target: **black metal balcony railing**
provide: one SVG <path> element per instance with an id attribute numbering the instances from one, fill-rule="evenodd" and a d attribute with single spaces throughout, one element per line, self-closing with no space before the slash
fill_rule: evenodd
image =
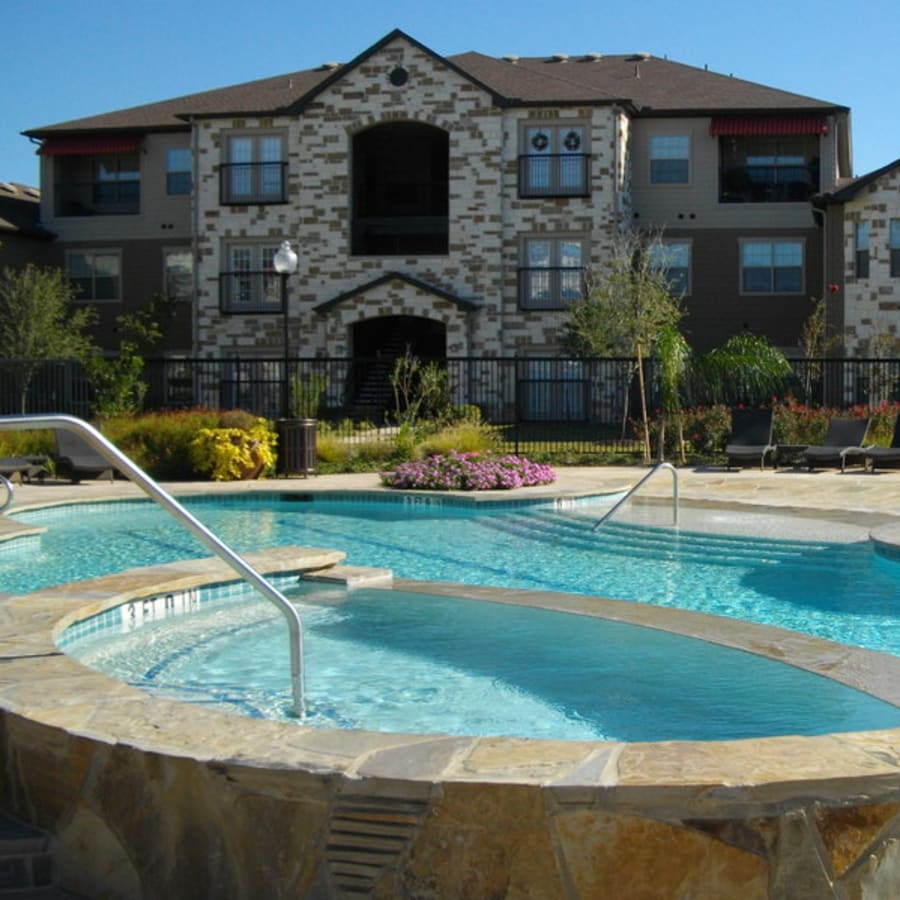
<path id="1" fill-rule="evenodd" d="M 378 217 L 356 217 L 352 224 L 352 238 L 351 251 L 353 255 L 416 255 L 447 254 L 449 247 L 449 219 L 445 216 L 422 216 Z"/>
<path id="2" fill-rule="evenodd" d="M 813 167 L 790 165 L 754 165 L 724 167 L 720 169 L 720 202 L 805 202 L 818 191 L 818 175 Z"/>
<path id="3" fill-rule="evenodd" d="M 582 296 L 584 289 L 584 269 L 580 267 L 536 267 L 519 269 L 518 280 L 519 308 L 525 310 L 562 310 Z"/>
<path id="4" fill-rule="evenodd" d="M 221 272 L 219 276 L 219 290 L 220 312 L 231 315 L 278 313 L 284 312 L 280 276 L 273 271 L 252 271 L 242 270 Z"/>
<path id="5" fill-rule="evenodd" d="M 60 217 L 102 215 L 132 215 L 140 213 L 140 180 L 109 181 L 105 180 L 92 180 L 90 181 L 66 181 L 56 183 L 54 187 L 55 203 L 55 215 Z"/>
<path id="6" fill-rule="evenodd" d="M 242 163 L 229 163 L 220 165 L 220 204 L 225 205 L 286 203 L 286 178 L 287 162 L 276 162 Z"/>
<path id="7" fill-rule="evenodd" d="M 519 168 L 518 181 L 520 197 L 586 197 L 590 195 L 590 154 L 543 154 L 523 155 L 518 158 Z"/>

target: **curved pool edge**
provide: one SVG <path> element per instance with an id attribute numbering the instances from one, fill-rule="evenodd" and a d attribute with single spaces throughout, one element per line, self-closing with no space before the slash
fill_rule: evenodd
<path id="1" fill-rule="evenodd" d="M 392 897 L 420 897 L 428 885 L 440 897 L 508 896 L 527 891 L 540 897 L 671 896 L 680 888 L 717 897 L 790 896 L 793 888 L 822 887 L 817 897 L 857 895 L 874 885 L 895 885 L 900 821 L 900 730 L 721 742 L 610 743 L 317 731 L 290 724 L 246 719 L 155 698 L 90 670 L 58 651 L 53 639 L 71 622 L 125 601 L 234 578 L 218 560 L 193 560 L 126 572 L 4 600 L 0 620 L 0 712 L 5 765 L 4 807 L 56 835 L 65 885 L 93 896 L 189 896 L 200 878 L 220 897 L 337 896 L 351 890 Z M 551 604 L 591 603 L 606 616 L 640 618 L 639 624 L 708 631 L 729 643 L 743 641 L 781 658 L 805 659 L 866 683 L 886 664 L 879 690 L 890 690 L 900 660 L 758 626 L 676 610 L 537 592 L 437 585 L 441 589 L 494 600 Z M 334 565 L 341 555 L 299 558 L 298 547 L 247 555 L 265 574 Z M 436 592 L 434 582 L 403 582 L 401 587 Z"/>

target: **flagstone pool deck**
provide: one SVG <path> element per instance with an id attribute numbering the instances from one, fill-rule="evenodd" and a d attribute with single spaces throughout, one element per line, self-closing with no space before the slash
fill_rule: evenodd
<path id="1" fill-rule="evenodd" d="M 59 651 L 55 641 L 66 625 L 107 607 L 219 582 L 231 577 L 219 560 L 198 560 L 158 566 L 0 600 L 0 806 L 14 815 L 53 833 L 64 887 L 91 897 L 340 898 L 636 898 L 854 898 L 895 896 L 900 888 L 900 730 L 718 742 L 564 742 L 323 730 L 241 718 L 155 698 L 83 667 Z M 900 544 L 900 472 L 709 470 L 679 469 L 679 496 L 688 508 L 710 505 L 824 518 L 864 529 L 888 545 Z M 863 686 L 900 706 L 900 659 L 745 623 L 606 600 L 573 600 L 563 595 L 467 588 L 469 595 L 572 607 L 576 612 L 617 616 L 754 650 Z M 554 486 L 481 494 L 475 500 L 623 492 L 648 470 L 632 468 L 561 468 Z M 16 487 L 15 503 L 1 522 L 9 535 L 18 509 L 30 506 L 142 496 L 127 482 L 50 482 Z M 375 474 L 216 484 L 167 484 L 175 496 L 243 491 L 382 491 Z M 340 548 L 280 548 L 249 556 L 266 573 L 340 566 Z M 648 497 L 671 498 L 672 478 L 663 470 L 643 489 Z"/>

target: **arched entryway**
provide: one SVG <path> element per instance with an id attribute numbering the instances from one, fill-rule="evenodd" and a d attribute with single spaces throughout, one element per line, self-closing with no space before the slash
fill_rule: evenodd
<path id="1" fill-rule="evenodd" d="M 425 361 L 446 359 L 446 326 L 442 322 L 422 317 L 401 315 L 380 317 L 362 321 L 353 325 L 351 331 L 352 354 L 354 365 L 352 392 L 354 406 L 360 413 L 379 418 L 393 406 L 393 398 L 390 377 L 397 359 L 407 352 Z"/>

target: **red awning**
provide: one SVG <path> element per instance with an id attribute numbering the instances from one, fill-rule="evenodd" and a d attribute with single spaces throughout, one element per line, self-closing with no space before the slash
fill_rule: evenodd
<path id="1" fill-rule="evenodd" d="M 136 135 L 92 135 L 84 136 L 50 138 L 46 139 L 38 152 L 42 155 L 68 155 L 129 153 L 138 151 L 140 141 L 140 137 Z"/>
<path id="2" fill-rule="evenodd" d="M 825 116 L 718 116 L 711 119 L 710 132 L 711 136 L 728 135 L 753 135 L 770 136 L 793 135 L 822 135 L 828 133 L 828 124 Z"/>

